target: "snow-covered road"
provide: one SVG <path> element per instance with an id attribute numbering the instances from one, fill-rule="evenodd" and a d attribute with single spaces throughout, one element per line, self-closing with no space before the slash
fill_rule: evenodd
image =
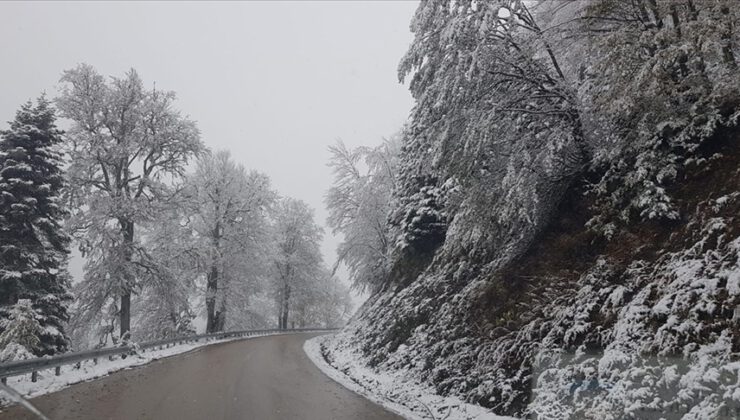
<path id="1" fill-rule="evenodd" d="M 206 346 L 185 354 L 160 360 L 129 370 L 122 371 L 100 379 L 75 385 L 58 392 L 39 397 L 31 400 L 40 410 L 53 419 L 309 419 L 323 420 L 338 419 L 395 419 L 400 418 L 327 378 L 308 358 L 302 348 L 304 341 L 318 334 L 292 334 L 266 337 Z M 16 407 L 0 412 L 0 419 L 33 419 L 31 415 Z"/>

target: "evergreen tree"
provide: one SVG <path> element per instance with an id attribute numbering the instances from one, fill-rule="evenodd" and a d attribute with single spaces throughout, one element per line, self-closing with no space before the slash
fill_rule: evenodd
<path id="1" fill-rule="evenodd" d="M 61 221 L 65 214 L 60 204 L 60 196 L 63 185 L 62 158 L 56 148 L 62 140 L 62 133 L 56 126 L 54 109 L 45 98 L 41 97 L 35 106 L 30 102 L 21 107 L 9 129 L 0 133 L 0 321 L 0 332 L 8 328 L 11 309 L 21 299 L 29 300 L 36 319 L 42 328 L 38 330 L 39 345 L 32 349 L 37 355 L 51 354 L 65 351 L 69 345 L 64 330 L 64 323 L 68 320 L 67 305 L 71 298 L 68 288 L 68 274 L 66 270 L 67 253 L 70 240 L 62 228 Z"/>
<path id="2" fill-rule="evenodd" d="M 4 363 L 17 360 L 23 360 L 33 358 L 35 352 L 37 352 L 41 345 L 39 336 L 44 332 L 39 322 L 36 318 L 36 312 L 33 308 L 30 300 L 26 299 L 20 299 L 17 303 L 10 308 L 10 314 L 9 319 L 6 323 L 6 327 L 0 335 L 0 362 Z"/>

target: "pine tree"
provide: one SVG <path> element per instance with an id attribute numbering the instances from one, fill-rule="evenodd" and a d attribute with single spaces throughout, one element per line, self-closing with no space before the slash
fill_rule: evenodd
<path id="1" fill-rule="evenodd" d="M 41 345 L 39 336 L 44 332 L 39 322 L 36 318 L 36 312 L 33 308 L 30 300 L 26 299 L 20 299 L 17 303 L 10 308 L 10 314 L 9 319 L 6 323 L 6 327 L 0 335 L 0 362 L 5 362 L 28 359 L 33 357 L 35 352 L 37 352 Z"/>
<path id="2" fill-rule="evenodd" d="M 35 106 L 30 102 L 22 106 L 8 130 L 0 132 L 0 321 L 0 330 L 6 329 L 9 324 L 11 308 L 22 299 L 28 299 L 41 328 L 38 332 L 39 345 L 33 349 L 38 356 L 66 351 L 69 342 L 64 331 L 64 324 L 68 320 L 67 305 L 71 298 L 68 287 L 69 280 L 66 268 L 69 238 L 62 228 L 61 223 L 65 213 L 60 204 L 61 190 L 63 186 L 62 157 L 56 148 L 62 140 L 62 132 L 56 127 L 54 110 L 46 98 L 40 97 Z"/>

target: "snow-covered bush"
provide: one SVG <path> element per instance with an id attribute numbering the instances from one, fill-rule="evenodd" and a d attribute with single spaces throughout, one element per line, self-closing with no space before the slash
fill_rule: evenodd
<path id="1" fill-rule="evenodd" d="M 41 341 L 39 337 L 43 333 L 43 329 L 37 319 L 38 314 L 33 308 L 30 300 L 26 299 L 20 299 L 16 304 L 11 307 L 9 319 L 4 322 L 2 334 L 0 332 L 0 363 L 18 360 L 23 360 L 35 357 L 34 353 L 37 352 L 41 345 Z"/>
<path id="2" fill-rule="evenodd" d="M 738 40 L 732 28 L 740 18 L 735 3 L 730 1 L 700 2 L 666 0 L 650 2 L 623 2 L 615 0 L 605 0 L 591 3 L 581 11 L 583 46 L 591 60 L 583 68 L 579 92 L 584 104 L 584 113 L 591 115 L 598 128 L 597 152 L 593 165 L 604 173 L 591 189 L 595 199 L 595 215 L 590 223 L 593 228 L 609 237 L 621 226 L 632 220 L 678 219 L 680 214 L 668 189 L 687 170 L 697 170 L 710 158 L 720 138 L 736 127 L 740 116 L 740 75 L 733 50 Z"/>
<path id="3" fill-rule="evenodd" d="M 395 245 L 396 249 L 402 252 L 410 248 L 413 253 L 428 253 L 444 242 L 447 226 L 447 214 L 445 210 L 445 196 L 443 188 L 436 186 L 435 179 L 419 180 L 420 187 L 418 191 L 402 201 L 391 217 L 391 222 L 397 234 Z"/>

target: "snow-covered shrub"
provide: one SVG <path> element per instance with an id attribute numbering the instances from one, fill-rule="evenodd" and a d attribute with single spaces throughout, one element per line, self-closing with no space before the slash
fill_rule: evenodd
<path id="1" fill-rule="evenodd" d="M 34 353 L 40 348 L 41 342 L 39 338 L 44 331 L 37 319 L 37 313 L 33 308 L 30 300 L 26 299 L 20 299 L 16 304 L 11 307 L 9 319 L 4 322 L 4 329 L 0 336 L 0 362 L 7 362 L 17 360 L 22 360 L 34 357 Z"/>
<path id="2" fill-rule="evenodd" d="M 418 253 L 427 253 L 433 250 L 444 241 L 447 227 L 447 215 L 444 204 L 445 198 L 443 189 L 437 186 L 434 179 L 419 180 L 419 190 L 403 201 L 392 217 L 392 223 L 397 226 L 397 234 L 395 246 L 399 251 L 404 251 L 409 248 Z"/>
<path id="3" fill-rule="evenodd" d="M 610 238 L 619 228 L 633 220 L 667 219 L 676 220 L 680 215 L 669 189 L 687 170 L 697 170 L 710 158 L 719 138 L 736 127 L 740 116 L 740 73 L 733 53 L 725 51 L 738 40 L 731 28 L 740 18 L 736 6 L 730 1 L 701 2 L 666 0 L 650 2 L 624 2 L 616 0 L 593 2 L 582 10 L 583 32 L 579 35 L 590 58 L 588 65 L 584 65 L 579 94 L 584 104 L 584 113 L 590 115 L 599 127 L 594 139 L 597 151 L 593 164 L 602 175 L 590 190 L 595 198 L 595 214 L 590 223 L 592 228 Z M 644 16 L 641 21 L 632 16 Z"/>

